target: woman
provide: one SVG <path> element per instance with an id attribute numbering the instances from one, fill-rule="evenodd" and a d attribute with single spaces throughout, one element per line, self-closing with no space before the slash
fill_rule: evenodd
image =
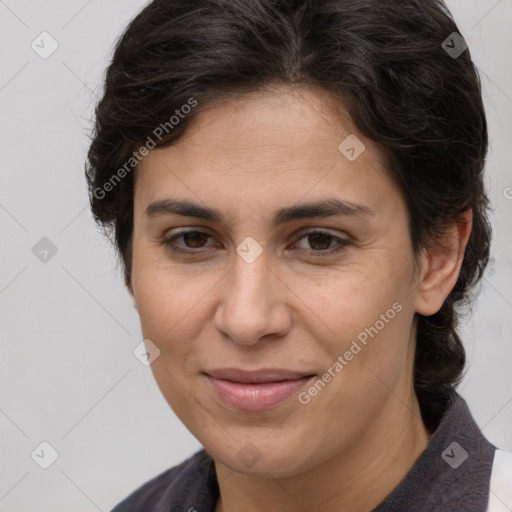
<path id="1" fill-rule="evenodd" d="M 168 404 L 205 449 L 141 486 L 114 511 L 397 511 L 495 511 L 507 505 L 512 460 L 484 438 L 456 388 L 465 366 L 464 348 L 456 330 L 460 306 L 468 301 L 470 290 L 481 278 L 489 257 L 490 234 L 483 178 L 487 131 L 479 81 L 467 48 L 445 6 L 440 1 L 314 0 L 154 0 L 132 21 L 117 44 L 96 115 L 96 128 L 89 153 L 87 170 L 92 210 L 98 223 L 112 232 L 141 322 L 147 361 Z"/>

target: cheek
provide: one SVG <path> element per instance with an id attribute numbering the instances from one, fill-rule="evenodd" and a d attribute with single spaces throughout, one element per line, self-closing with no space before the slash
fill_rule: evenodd
<path id="1" fill-rule="evenodd" d="M 379 252 L 379 257 L 371 258 L 376 264 L 363 264 L 337 276 L 331 283 L 326 282 L 307 291 L 308 303 L 313 311 L 317 312 L 325 328 L 321 327 L 313 335 L 329 355 L 326 368 L 336 375 L 330 390 L 337 392 L 325 394 L 325 400 L 337 401 L 346 396 L 363 396 L 367 392 L 372 395 L 372 390 L 378 383 L 378 376 L 391 385 L 398 378 L 407 362 L 413 310 L 411 302 L 412 298 L 408 276 L 412 268 L 406 254 L 387 255 Z M 333 368 L 337 360 L 343 367 L 340 371 L 340 364 Z"/>
<path id="2" fill-rule="evenodd" d="M 331 274 L 317 281 L 313 287 L 309 281 L 295 280 L 294 293 L 302 297 L 305 313 L 309 310 L 315 314 L 324 328 L 324 337 L 347 340 L 355 337 L 366 328 L 371 326 L 397 302 L 404 306 L 409 289 L 404 281 L 404 272 L 399 272 L 381 259 L 381 264 L 373 269 L 371 265 L 362 265 Z M 388 316 L 394 318 L 395 312 L 392 308 Z"/>
<path id="3" fill-rule="evenodd" d="M 134 298 L 139 316 L 144 337 L 150 339 L 159 345 L 166 337 L 167 333 L 179 319 L 179 308 L 184 304 L 177 299 L 183 295 L 178 282 L 169 280 L 169 274 L 161 263 L 155 260 L 151 253 L 135 246 L 134 250 L 132 270 Z"/>
<path id="4" fill-rule="evenodd" d="M 208 308 L 214 293 L 214 288 L 217 277 L 203 272 L 200 277 L 182 266 L 178 269 L 169 264 L 167 259 L 160 257 L 156 257 L 150 252 L 139 251 L 139 253 L 134 252 L 133 270 L 134 296 L 144 337 L 154 341 L 162 351 L 162 355 L 177 355 L 194 349 L 194 340 L 199 339 L 201 330 L 206 323 L 208 317 L 211 313 Z"/>

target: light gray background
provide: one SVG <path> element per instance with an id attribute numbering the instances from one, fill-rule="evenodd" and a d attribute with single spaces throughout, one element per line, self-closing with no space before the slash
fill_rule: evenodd
<path id="1" fill-rule="evenodd" d="M 83 169 L 95 98 L 116 37 L 145 2 L 133 0 L 80 0 L 32 2 L 25 0 L 0 1 L 0 73 L 1 143 L 0 224 L 1 228 L 0 299 L 1 356 L 0 361 L 0 512 L 106 511 L 150 477 L 179 462 L 201 447 L 168 408 L 149 371 L 131 353 L 142 339 L 137 314 L 117 270 L 115 256 L 107 241 L 97 232 L 89 213 Z M 486 278 L 472 318 L 464 327 L 463 332 L 471 367 L 460 389 L 485 435 L 496 445 L 512 451 L 512 246 L 510 241 L 512 213 L 512 179 L 510 168 L 510 146 L 512 139 L 512 0 L 453 0 L 448 2 L 481 72 L 492 141 L 487 167 L 490 195 L 494 208 L 493 266 Z M 50 468 L 43 470 L 31 459 L 31 453 L 43 441 L 49 442 L 60 455 Z M 60 46 L 48 59 L 42 59 L 30 46 L 43 30 L 49 32 Z M 58 253 L 45 264 L 35 257 L 31 248 L 45 235 L 58 247 Z"/>

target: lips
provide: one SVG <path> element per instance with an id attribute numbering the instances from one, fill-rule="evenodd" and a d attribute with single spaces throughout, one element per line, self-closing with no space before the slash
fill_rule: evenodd
<path id="1" fill-rule="evenodd" d="M 205 374 L 217 396 L 227 405 L 238 410 L 255 411 L 270 409 L 282 403 L 300 390 L 315 374 L 304 372 L 298 372 L 280 369 L 268 369 L 249 371 L 233 368 L 209 370 Z"/>

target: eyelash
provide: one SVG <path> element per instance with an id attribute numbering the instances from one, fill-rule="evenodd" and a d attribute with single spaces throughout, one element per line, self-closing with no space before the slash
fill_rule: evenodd
<path id="1" fill-rule="evenodd" d="M 325 235 L 329 237 L 338 244 L 334 249 L 332 248 L 317 250 L 298 249 L 299 251 L 308 253 L 314 257 L 333 254 L 341 251 L 351 244 L 349 240 L 337 237 L 328 232 L 319 230 L 312 230 L 301 235 L 292 245 L 309 236 L 317 234 Z M 199 254 L 200 252 L 204 252 L 203 248 L 193 249 L 184 249 L 174 245 L 175 240 L 181 238 L 185 235 L 191 233 L 197 233 L 206 235 L 211 238 L 214 238 L 207 233 L 196 229 L 192 229 L 175 234 L 170 237 L 165 238 L 160 242 L 165 248 L 169 249 L 175 253 L 182 254 Z"/>

